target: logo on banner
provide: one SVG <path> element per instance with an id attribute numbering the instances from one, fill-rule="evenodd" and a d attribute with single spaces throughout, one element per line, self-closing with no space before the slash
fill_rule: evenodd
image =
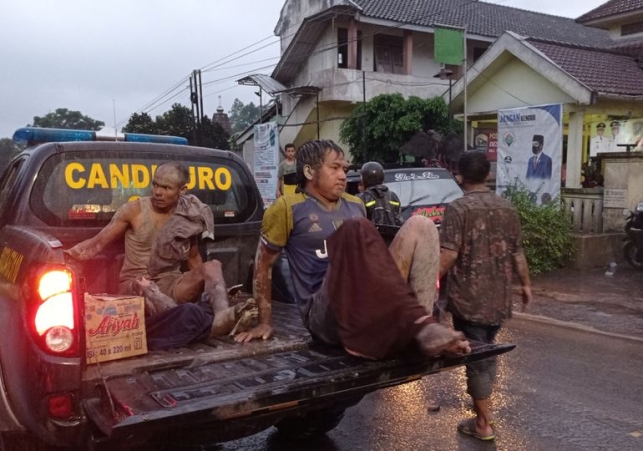
<path id="1" fill-rule="evenodd" d="M 509 147 L 515 142 L 515 137 L 512 133 L 508 132 L 509 133 L 505 133 L 504 138 L 503 138 L 506 145 Z"/>

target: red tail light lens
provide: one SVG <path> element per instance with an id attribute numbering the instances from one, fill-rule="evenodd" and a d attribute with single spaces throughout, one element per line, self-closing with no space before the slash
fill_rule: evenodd
<path id="1" fill-rule="evenodd" d="M 34 325 L 36 334 L 41 340 L 41 345 L 46 351 L 57 354 L 67 354 L 78 349 L 76 325 L 76 312 L 73 291 L 73 277 L 71 271 L 64 269 L 51 269 L 42 273 L 37 280 L 37 291 L 39 296 L 34 317 Z"/>

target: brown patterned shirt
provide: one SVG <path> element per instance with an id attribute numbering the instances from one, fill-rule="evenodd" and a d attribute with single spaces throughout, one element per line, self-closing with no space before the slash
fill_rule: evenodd
<path id="1" fill-rule="evenodd" d="M 501 198 L 491 191 L 471 191 L 463 197 L 449 204 L 445 211 L 440 230 L 441 247 L 458 252 L 457 260 L 448 273 L 447 294 L 449 310 L 455 315 L 474 324 L 489 325 L 499 325 L 506 318 L 511 317 L 512 292 L 512 280 L 514 265 L 514 255 L 522 252 L 522 242 L 520 222 L 516 209 L 508 200 Z"/>

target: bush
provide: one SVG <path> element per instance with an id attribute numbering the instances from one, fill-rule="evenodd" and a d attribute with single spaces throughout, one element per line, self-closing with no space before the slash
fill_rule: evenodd
<path id="1" fill-rule="evenodd" d="M 544 205 L 537 205 L 532 200 L 532 195 L 526 188 L 519 186 L 513 186 L 506 190 L 503 196 L 512 202 L 518 211 L 522 227 L 523 245 L 526 257 L 529 264 L 530 273 L 535 274 L 552 271 L 565 265 L 572 257 L 574 251 L 571 230 L 571 219 L 569 213 L 565 211 L 559 197 Z"/>

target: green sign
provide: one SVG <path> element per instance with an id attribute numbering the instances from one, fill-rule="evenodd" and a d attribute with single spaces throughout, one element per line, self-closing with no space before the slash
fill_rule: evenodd
<path id="1" fill-rule="evenodd" d="M 451 65 L 462 65 L 464 61 L 464 33 L 459 30 L 440 28 L 436 28 L 435 33 L 434 58 L 436 62 Z"/>

